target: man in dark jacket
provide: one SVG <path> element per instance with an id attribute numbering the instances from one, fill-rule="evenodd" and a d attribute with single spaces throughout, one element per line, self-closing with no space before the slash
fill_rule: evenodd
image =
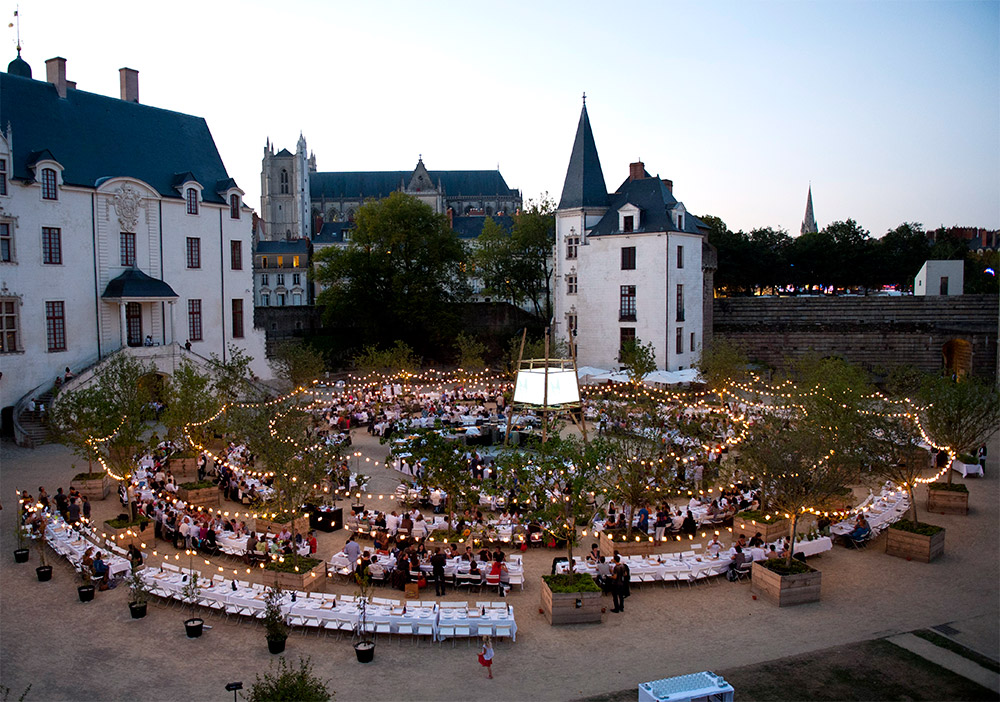
<path id="1" fill-rule="evenodd" d="M 624 611 L 624 599 L 626 594 L 628 571 L 626 566 L 622 563 L 619 555 L 615 553 L 614 560 L 614 566 L 612 570 L 612 587 L 613 607 L 612 612 L 617 613 Z"/>
<path id="2" fill-rule="evenodd" d="M 436 595 L 440 597 L 445 595 L 445 567 L 447 560 L 440 547 L 436 547 L 433 555 L 430 560 L 432 567 L 432 571 L 435 583 Z"/>

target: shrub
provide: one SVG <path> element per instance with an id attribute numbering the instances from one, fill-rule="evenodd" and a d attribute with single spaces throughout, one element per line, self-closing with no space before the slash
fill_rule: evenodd
<path id="1" fill-rule="evenodd" d="M 216 483 L 210 480 L 204 480 L 202 481 L 198 481 L 183 483 L 178 486 L 180 488 L 189 491 L 217 487 Z"/>
<path id="2" fill-rule="evenodd" d="M 970 454 L 965 453 L 958 455 L 958 460 L 964 464 L 971 465 L 977 465 L 979 461 L 976 457 Z"/>
<path id="3" fill-rule="evenodd" d="M 918 523 L 908 520 L 901 520 L 890 525 L 890 528 L 922 535 L 932 536 L 944 530 L 944 528 L 939 526 L 923 523 Z"/>
<path id="4" fill-rule="evenodd" d="M 780 575 L 788 575 L 806 573 L 815 570 L 805 563 L 793 558 L 789 564 L 783 559 L 769 559 L 760 563 L 762 566 Z"/>
<path id="5" fill-rule="evenodd" d="M 116 529 L 126 529 L 130 527 L 151 523 L 151 518 L 141 515 L 134 521 L 120 519 L 108 520 L 104 523 L 110 527 Z"/>
<path id="6" fill-rule="evenodd" d="M 246 697 L 247 702 L 329 702 L 334 695 L 326 687 L 326 681 L 313 674 L 310 659 L 300 659 L 298 668 L 292 668 L 282 656 L 278 661 L 277 668 L 272 662 L 270 670 L 262 675 L 258 674 Z"/>
<path id="7" fill-rule="evenodd" d="M 753 521 L 768 524 L 774 524 L 785 520 L 777 518 L 772 514 L 757 510 L 747 510 L 736 514 L 736 516 L 747 521 Z M 771 519 L 767 519 L 768 515 Z"/>
<path id="8" fill-rule="evenodd" d="M 968 493 L 968 489 L 966 485 L 962 483 L 935 482 L 928 485 L 929 489 L 936 490 Z"/>
<path id="9" fill-rule="evenodd" d="M 283 561 L 273 560 L 265 565 L 265 569 L 276 572 L 289 573 L 295 573 L 295 566 L 294 557 L 290 555 L 283 556 Z M 298 561 L 299 573 L 306 573 L 322 563 L 323 561 L 313 558 L 299 556 Z"/>
<path id="10" fill-rule="evenodd" d="M 83 473 L 79 473 L 74 476 L 73 480 L 77 481 L 96 480 L 101 479 L 107 475 L 103 472 L 97 472 L 89 473 L 85 472 Z"/>
<path id="11" fill-rule="evenodd" d="M 577 573 L 566 573 L 568 574 L 544 575 L 542 577 L 553 593 L 601 592 L 600 588 L 591 576 L 587 574 Z"/>

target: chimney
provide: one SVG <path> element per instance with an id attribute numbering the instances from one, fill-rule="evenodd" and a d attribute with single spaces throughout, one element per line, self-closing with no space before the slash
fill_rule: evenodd
<path id="1" fill-rule="evenodd" d="M 46 64 L 47 82 L 52 83 L 56 88 L 60 98 L 66 98 L 67 89 L 66 72 L 66 59 L 60 57 L 57 57 L 46 60 Z"/>
<path id="2" fill-rule="evenodd" d="M 662 179 L 662 181 L 668 191 L 668 192 L 672 194 L 672 187 L 673 185 L 672 180 L 668 179 Z"/>
<path id="3" fill-rule="evenodd" d="M 629 165 L 629 182 L 636 180 L 644 179 L 645 175 L 645 171 L 643 162 L 639 161 Z"/>
<path id="4" fill-rule="evenodd" d="M 119 69 L 120 77 L 120 96 L 123 101 L 136 103 L 140 102 L 139 101 L 138 71 L 134 69 L 124 67 Z"/>
<path id="5" fill-rule="evenodd" d="M 68 81 L 67 79 L 66 84 L 68 89 L 76 89 L 77 85 L 75 81 Z"/>

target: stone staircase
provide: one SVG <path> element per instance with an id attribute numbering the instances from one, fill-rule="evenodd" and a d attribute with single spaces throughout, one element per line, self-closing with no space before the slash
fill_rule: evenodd
<path id="1" fill-rule="evenodd" d="M 20 415 L 19 422 L 24 433 L 26 446 L 33 448 L 51 442 L 51 435 L 47 422 L 47 413 L 52 404 L 54 395 L 51 389 L 41 394 L 36 396 L 36 404 L 40 406 L 44 405 L 46 413 L 37 412 L 33 414 L 26 409 Z"/>

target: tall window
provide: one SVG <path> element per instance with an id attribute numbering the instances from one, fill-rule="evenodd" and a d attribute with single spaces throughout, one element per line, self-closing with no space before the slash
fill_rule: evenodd
<path id="1" fill-rule="evenodd" d="M 188 337 L 190 341 L 201 341 L 203 338 L 202 325 L 202 307 L 200 299 L 192 299 L 188 301 L 189 330 Z"/>
<path id="2" fill-rule="evenodd" d="M 261 300 L 261 306 L 265 307 L 270 306 L 270 295 L 267 293 L 262 293 L 260 298 Z"/>
<path id="3" fill-rule="evenodd" d="M 675 349 L 676 354 L 683 354 L 683 327 L 678 327 L 676 330 Z"/>
<path id="4" fill-rule="evenodd" d="M 8 194 L 7 187 L 7 163 L 6 159 L 0 159 L 0 196 L 6 195 Z"/>
<path id="5" fill-rule="evenodd" d="M 632 285 L 620 286 L 620 321 L 636 321 L 636 286 Z"/>
<path id="6" fill-rule="evenodd" d="M 42 227 L 42 242 L 43 264 L 48 264 L 57 265 L 62 263 L 61 248 L 61 229 L 52 227 Z"/>
<path id="7" fill-rule="evenodd" d="M 275 283 L 277 286 L 281 286 L 285 284 L 285 276 L 283 273 L 279 273 L 277 274 L 276 275 L 276 283 Z"/>
<path id="8" fill-rule="evenodd" d="M 677 224 L 678 230 L 683 231 L 684 229 L 684 213 L 679 213 L 677 217 Z"/>
<path id="9" fill-rule="evenodd" d="M 0 262 L 13 262 L 13 243 L 11 229 L 11 224 L 8 222 L 0 222 Z"/>
<path id="10" fill-rule="evenodd" d="M 188 188 L 186 191 L 186 200 L 187 214 L 198 215 L 198 194 L 196 188 Z"/>
<path id="11" fill-rule="evenodd" d="M 269 274 L 265 273 L 261 274 L 261 285 L 264 286 L 268 286 L 269 284 Z"/>
<path id="12" fill-rule="evenodd" d="M 297 306 L 302 305 L 302 298 L 301 293 L 293 293 L 292 298 L 292 305 Z"/>
<path id="13" fill-rule="evenodd" d="M 201 267 L 200 248 L 200 238 L 194 237 L 188 237 L 186 240 L 186 256 L 187 268 L 192 269 L 196 269 Z"/>
<path id="14" fill-rule="evenodd" d="M 281 293 L 276 293 L 276 306 L 285 306 L 285 294 Z"/>
<path id="15" fill-rule="evenodd" d="M 56 171 L 50 168 L 46 168 L 42 170 L 41 186 L 42 184 L 42 198 L 48 200 L 57 200 L 58 198 Z"/>
<path id="16" fill-rule="evenodd" d="M 277 262 L 276 266 L 279 268 L 283 268 L 283 256 L 279 255 L 277 257 Z"/>
<path id="17" fill-rule="evenodd" d="M 231 240 L 231 270 L 242 270 L 242 242 L 239 240 Z"/>
<path id="18" fill-rule="evenodd" d="M 620 328 L 620 354 L 624 349 L 626 344 L 630 342 L 635 342 L 636 338 L 636 332 L 635 328 Z"/>
<path id="19" fill-rule="evenodd" d="M 280 173 L 280 194 L 289 194 L 289 179 L 287 170 L 282 169 Z"/>
<path id="20" fill-rule="evenodd" d="M 293 256 L 293 263 L 291 267 L 296 268 L 300 267 L 300 258 L 298 255 L 294 255 L 296 256 Z"/>
<path id="21" fill-rule="evenodd" d="M 567 275 L 566 278 L 567 290 L 567 294 L 577 294 L 577 275 Z"/>
<path id="22" fill-rule="evenodd" d="M 683 251 L 684 247 L 679 245 L 676 252 L 676 265 L 677 269 L 684 269 L 684 258 Z"/>
<path id="23" fill-rule="evenodd" d="M 136 237 L 135 233 L 125 232 L 120 232 L 120 257 L 121 265 L 127 267 L 136 265 Z"/>
<path id="24" fill-rule="evenodd" d="M 243 300 L 238 298 L 232 300 L 232 338 L 244 338 Z"/>
<path id="25" fill-rule="evenodd" d="M 621 270 L 632 270 L 636 269 L 636 247 L 623 247 L 621 250 Z"/>
<path id="26" fill-rule="evenodd" d="M 573 235 L 566 238 L 566 259 L 577 259 L 578 248 L 580 241 L 580 237 Z"/>
<path id="27" fill-rule="evenodd" d="M 680 322 L 685 321 L 685 315 L 683 291 L 683 284 L 677 284 L 676 289 L 676 321 Z"/>
<path id="28" fill-rule="evenodd" d="M 50 352 L 66 351 L 65 314 L 64 301 L 47 301 L 45 304 L 46 320 L 47 342 L 47 350 Z"/>
<path id="29" fill-rule="evenodd" d="M 260 268 L 268 268 L 268 260 L 267 256 L 263 256 L 260 258 L 261 264 Z"/>
<path id="30" fill-rule="evenodd" d="M 232 194 L 230 197 L 230 213 L 231 219 L 240 219 L 240 197 L 236 194 Z"/>
<path id="31" fill-rule="evenodd" d="M 634 215 L 624 215 L 623 218 L 623 232 L 628 233 L 634 231 Z"/>
<path id="32" fill-rule="evenodd" d="M 301 283 L 301 274 L 297 273 L 293 273 L 292 276 L 292 284 L 295 285 L 300 285 Z"/>
<path id="33" fill-rule="evenodd" d="M 0 301 L 0 353 L 10 353 L 17 352 L 19 348 L 18 336 L 19 332 L 18 325 L 18 300 L 15 298 L 2 298 Z"/>
<path id="34" fill-rule="evenodd" d="M 695 333 L 691 331 L 690 336 L 689 351 L 694 353 L 695 349 Z"/>
<path id="35" fill-rule="evenodd" d="M 127 344 L 131 347 L 138 347 L 143 345 L 142 324 L 142 312 L 141 303 L 137 302 L 127 302 L 125 306 L 126 330 Z"/>

